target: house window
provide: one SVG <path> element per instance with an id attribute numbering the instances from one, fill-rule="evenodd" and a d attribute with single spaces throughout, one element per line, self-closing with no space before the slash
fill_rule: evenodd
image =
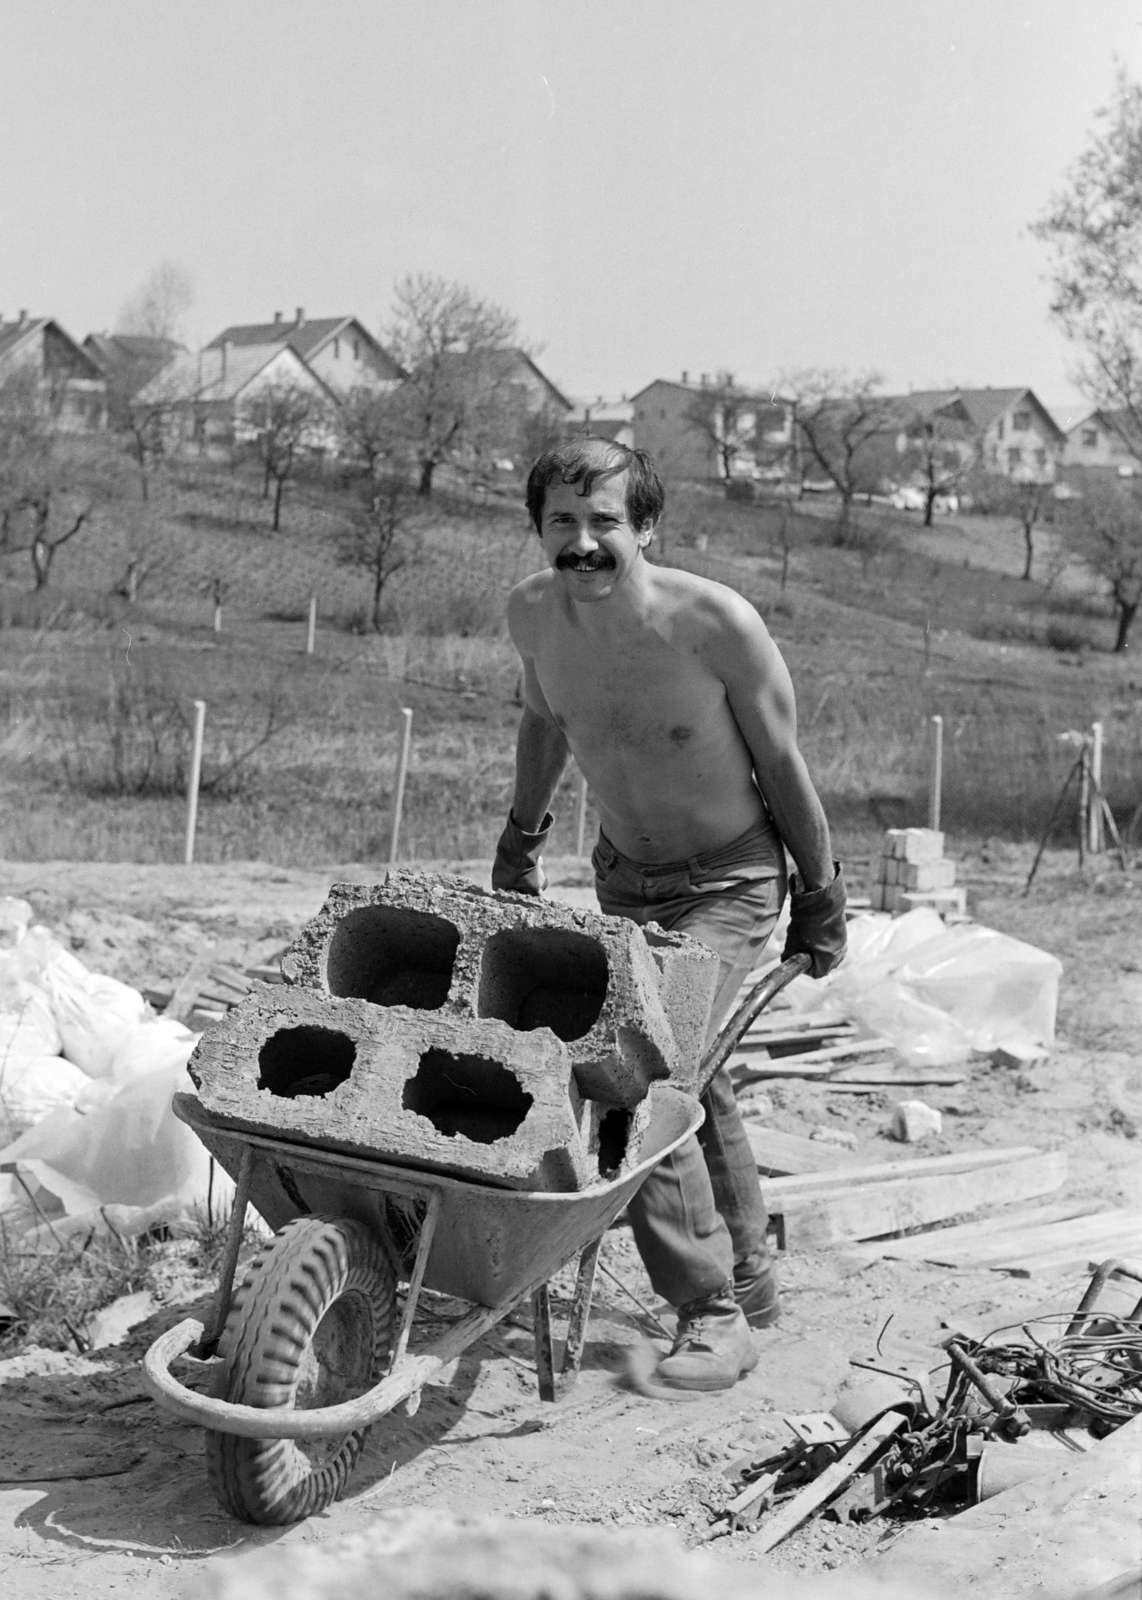
<path id="1" fill-rule="evenodd" d="M 1019 467 L 1022 461 L 1022 450 L 1016 446 L 1008 449 L 1006 453 L 1007 459 L 1008 469 L 1013 470 Z"/>
<path id="2" fill-rule="evenodd" d="M 1025 410 L 1014 412 L 1012 419 L 1012 427 L 1013 431 L 1022 432 L 1029 431 L 1031 424 L 1031 416 L 1029 411 Z"/>
<path id="3" fill-rule="evenodd" d="M 339 359 L 339 338 L 335 337 L 333 341 L 333 356 L 335 360 Z"/>
<path id="4" fill-rule="evenodd" d="M 665 409 L 660 409 L 660 419 L 665 421 L 666 417 L 666 413 Z"/>
<path id="5" fill-rule="evenodd" d="M 1099 436 L 1097 428 L 1088 428 L 1083 431 L 1081 441 L 1083 447 L 1089 449 L 1094 449 L 1098 448 Z"/>
<path id="6" fill-rule="evenodd" d="M 996 437 L 1000 440 L 1002 440 L 1004 436 L 1004 422 L 1001 417 L 996 424 Z"/>
<path id="7" fill-rule="evenodd" d="M 360 358 L 360 341 L 354 338 L 352 347 L 353 359 L 357 362 Z"/>
<path id="8" fill-rule="evenodd" d="M 1043 468 L 1047 466 L 1048 457 L 1045 449 L 1040 448 L 1035 451 L 1035 462 L 1038 467 Z"/>

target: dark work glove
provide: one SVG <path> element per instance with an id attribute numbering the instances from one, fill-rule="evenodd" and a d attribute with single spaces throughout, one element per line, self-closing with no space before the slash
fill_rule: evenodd
<path id="1" fill-rule="evenodd" d="M 835 878 L 826 888 L 804 891 L 800 877 L 796 872 L 790 880 L 790 922 L 782 960 L 803 952 L 811 957 L 813 964 L 808 975 L 814 979 L 823 977 L 841 961 L 847 948 L 845 909 L 846 893 L 840 862 L 835 862 Z"/>
<path id="2" fill-rule="evenodd" d="M 525 833 L 515 821 L 510 811 L 508 821 L 497 845 L 491 880 L 493 889 L 539 896 L 548 884 L 542 865 L 541 853 L 553 825 L 554 818 L 550 812 L 545 814 L 539 832 Z"/>

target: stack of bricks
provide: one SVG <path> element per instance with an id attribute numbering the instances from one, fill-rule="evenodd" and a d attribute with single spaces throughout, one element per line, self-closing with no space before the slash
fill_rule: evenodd
<path id="1" fill-rule="evenodd" d="M 966 915 L 966 891 L 955 885 L 955 863 L 943 856 L 944 834 L 936 830 L 921 828 L 887 829 L 882 856 L 877 864 L 877 879 L 870 887 L 871 908 L 898 914 L 923 907 L 934 909 L 946 918 L 959 919 Z"/>

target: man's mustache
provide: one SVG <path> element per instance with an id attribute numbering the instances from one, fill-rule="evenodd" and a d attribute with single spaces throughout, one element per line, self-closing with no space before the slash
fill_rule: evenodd
<path id="1" fill-rule="evenodd" d="M 615 564 L 613 557 L 603 552 L 596 552 L 589 556 L 578 556 L 569 552 L 562 552 L 556 559 L 556 569 L 592 569 L 613 568 Z"/>

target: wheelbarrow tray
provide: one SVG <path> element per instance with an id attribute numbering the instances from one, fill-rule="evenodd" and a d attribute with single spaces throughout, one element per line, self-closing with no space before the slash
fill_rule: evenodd
<path id="1" fill-rule="evenodd" d="M 255 1438 L 314 1439 L 369 1426 L 403 1401 L 413 1399 L 424 1383 L 506 1315 L 529 1292 L 537 1293 L 546 1309 L 546 1281 L 580 1251 L 593 1258 L 599 1238 L 654 1166 L 702 1125 L 703 1109 L 692 1097 L 667 1085 L 653 1086 L 654 1110 L 639 1147 L 639 1164 L 621 1178 L 584 1191 L 531 1193 L 502 1189 L 228 1128 L 189 1094 L 176 1095 L 173 1107 L 228 1172 L 242 1175 L 250 1200 L 275 1229 L 305 1213 L 358 1218 L 375 1229 L 397 1258 L 398 1272 L 410 1282 L 405 1319 L 389 1375 L 359 1399 L 311 1410 L 263 1409 L 206 1396 L 185 1387 L 170 1371 L 171 1363 L 199 1346 L 205 1329 L 195 1318 L 169 1329 L 149 1349 L 142 1364 L 144 1385 L 163 1408 L 191 1423 Z M 406 1350 L 412 1310 L 422 1285 L 474 1302 L 473 1309 L 418 1351 Z M 392 1233 L 394 1215 L 413 1231 L 406 1246 Z M 580 1336 L 589 1304 L 589 1289 L 578 1320 Z M 398 1201 L 414 1210 L 392 1211 Z"/>

